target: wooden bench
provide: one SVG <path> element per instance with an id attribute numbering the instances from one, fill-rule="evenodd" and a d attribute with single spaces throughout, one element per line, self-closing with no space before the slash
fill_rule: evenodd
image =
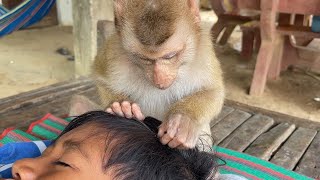
<path id="1" fill-rule="evenodd" d="M 315 178 L 320 177 L 320 123 L 300 119 L 286 115 L 274 113 L 266 110 L 258 109 L 228 101 L 227 101 L 220 115 L 212 121 L 211 128 L 214 140 L 217 145 L 255 156 L 269 161 L 286 168 Z M 73 95 L 78 94 L 84 95 L 98 102 L 98 98 L 95 86 L 91 80 L 83 77 L 82 79 L 74 80 L 57 84 L 0 100 L 0 132 L 5 128 L 14 126 L 24 129 L 32 122 L 39 119 L 47 113 L 51 113 L 57 116 L 65 116 L 68 112 L 69 101 Z"/>
<path id="2" fill-rule="evenodd" d="M 214 42 L 221 45 L 225 45 L 236 27 L 240 25 L 243 36 L 242 34 L 242 43 L 241 56 L 245 59 L 249 59 L 252 57 L 254 48 L 259 49 L 260 43 L 260 31 L 259 26 L 256 26 L 254 22 L 258 20 L 259 21 L 260 16 L 258 12 L 242 12 L 237 6 L 237 0 L 210 0 L 211 5 L 214 11 L 218 18 L 217 22 L 213 25 L 211 30 L 212 36 Z"/>
<path id="3" fill-rule="evenodd" d="M 311 0 L 307 2 L 302 0 L 238 0 L 237 6 L 241 9 L 246 9 L 261 10 L 260 18 L 261 38 L 261 47 L 258 55 L 250 91 L 250 95 L 261 95 L 263 92 L 268 79 L 276 79 L 280 76 L 280 72 L 287 69 L 290 65 L 299 66 L 305 66 L 316 69 L 320 67 L 320 61 L 312 59 L 308 60 L 300 56 L 300 51 L 308 51 L 308 49 L 297 46 L 293 43 L 289 37 L 294 36 L 300 38 L 309 40 L 311 39 L 320 37 L 319 33 L 311 32 L 311 28 L 304 25 L 300 19 L 300 23 L 292 22 L 290 20 L 290 14 L 307 15 L 320 15 L 320 7 L 319 9 L 320 0 Z M 315 54 L 315 51 L 311 51 L 311 54 Z"/>

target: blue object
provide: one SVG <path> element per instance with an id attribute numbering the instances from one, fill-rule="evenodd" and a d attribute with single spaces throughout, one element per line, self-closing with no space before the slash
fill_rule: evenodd
<path id="1" fill-rule="evenodd" d="M 12 178 L 12 174 L 11 172 L 13 163 L 19 160 L 27 158 L 32 158 L 39 157 L 46 148 L 52 144 L 52 141 L 38 141 L 34 142 L 29 142 L 13 143 L 5 145 L 2 147 L 0 147 L 0 178 Z"/>
<path id="2" fill-rule="evenodd" d="M 320 16 L 313 16 L 312 25 L 311 29 L 314 33 L 315 32 L 319 33 L 320 31 Z"/>
<path id="3" fill-rule="evenodd" d="M 45 16 L 46 16 L 55 2 L 55 0 L 26 0 L 17 7 L 10 11 L 9 11 L 2 6 L 0 6 L 0 37 L 2 37 L 13 32 L 14 31 L 25 28 L 39 21 Z"/>

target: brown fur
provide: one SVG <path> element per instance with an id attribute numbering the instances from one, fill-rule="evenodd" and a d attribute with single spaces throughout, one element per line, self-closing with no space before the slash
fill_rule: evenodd
<path id="1" fill-rule="evenodd" d="M 110 106 L 112 102 L 126 100 L 138 103 L 146 116 L 154 116 L 163 120 L 165 125 L 172 114 L 181 114 L 186 116 L 192 120 L 193 128 L 197 130 L 203 130 L 205 133 L 210 134 L 210 122 L 221 110 L 224 98 L 224 89 L 221 69 L 219 64 L 213 51 L 213 47 L 209 33 L 200 32 L 200 25 L 197 19 L 197 9 L 192 9 L 190 3 L 192 0 L 118 0 L 116 5 L 117 33 L 111 36 L 106 43 L 104 48 L 99 52 L 93 66 L 93 75 L 96 80 L 102 102 L 104 107 Z M 170 60 L 157 59 L 157 55 L 147 60 L 140 59 L 131 54 L 132 49 L 126 49 L 125 45 L 132 43 L 126 41 L 123 37 L 133 32 L 134 37 L 129 40 L 136 38 L 141 43 L 143 47 L 139 53 L 143 55 L 150 56 L 150 51 L 143 51 L 152 45 L 155 53 L 161 53 L 157 46 L 160 46 L 176 33 L 181 26 L 177 26 L 180 20 L 184 20 L 182 25 L 187 30 L 180 32 L 193 40 L 186 45 L 192 44 Z M 158 77 L 158 81 L 164 82 L 174 80 L 166 90 L 159 90 L 152 77 Z M 154 76 L 157 72 L 161 76 Z M 125 26 L 131 26 L 126 30 Z M 139 46 L 134 43 L 134 47 Z"/>
<path id="2" fill-rule="evenodd" d="M 132 27 L 134 30 L 136 36 L 144 46 L 145 45 L 151 46 L 163 44 L 174 32 L 176 28 L 175 26 L 176 21 L 183 16 L 187 16 L 186 12 L 188 7 L 187 5 L 187 1 L 183 0 L 174 0 L 176 1 L 168 0 L 151 0 L 147 1 L 135 0 L 128 0 L 123 3 L 123 12 L 116 18 L 121 19 L 122 23 L 127 22 L 133 25 Z M 121 29 L 121 22 L 119 25 L 118 20 L 116 22 L 118 29 Z"/>

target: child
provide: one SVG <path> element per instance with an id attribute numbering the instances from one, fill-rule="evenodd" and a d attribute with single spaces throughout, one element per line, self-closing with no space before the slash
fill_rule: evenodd
<path id="1" fill-rule="evenodd" d="M 59 179 L 71 180 L 76 179 L 95 179 L 100 180 L 117 179 L 144 180 L 161 179 L 166 180 L 174 179 L 178 180 L 207 179 L 214 179 L 216 175 L 218 165 L 216 156 L 210 153 L 205 152 L 201 152 L 196 149 L 184 150 L 172 149 L 167 146 L 162 145 L 157 136 L 157 127 L 160 123 L 156 120 L 151 118 L 146 118 L 144 122 L 136 120 L 131 120 L 99 111 L 93 111 L 80 116 L 75 119 L 67 126 L 63 132 L 51 146 L 45 150 L 43 154 L 37 158 L 23 159 L 14 163 L 12 170 L 13 178 L 20 180 L 38 179 L 42 180 Z M 234 179 L 232 176 L 226 177 L 222 176 L 218 179 Z M 2 156 L 0 147 L 0 163 Z M 243 179 L 237 176 L 236 179 Z"/>

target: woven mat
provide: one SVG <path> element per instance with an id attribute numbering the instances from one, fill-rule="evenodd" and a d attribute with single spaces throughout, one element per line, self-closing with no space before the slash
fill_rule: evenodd
<path id="1" fill-rule="evenodd" d="M 216 154 L 222 158 L 226 162 L 226 166 L 221 166 L 220 173 L 225 174 L 235 174 L 240 175 L 249 179 L 284 180 L 306 180 L 312 178 L 309 178 L 268 162 L 245 154 L 219 147 L 215 147 Z M 61 133 L 64 128 L 71 120 L 69 117 L 64 119 L 56 117 L 52 114 L 48 114 L 41 119 L 31 124 L 26 132 L 18 129 L 12 128 L 8 128 L 1 134 L 0 139 L 0 146 L 10 143 L 17 142 L 23 142 L 41 140 L 53 140 Z"/>

